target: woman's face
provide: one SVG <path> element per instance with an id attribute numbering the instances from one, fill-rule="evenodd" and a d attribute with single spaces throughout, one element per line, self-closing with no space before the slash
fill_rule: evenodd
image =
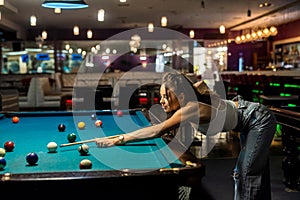
<path id="1" fill-rule="evenodd" d="M 164 84 L 162 84 L 160 88 L 160 93 L 161 97 L 160 99 L 160 103 L 162 107 L 165 112 L 170 112 L 176 110 L 178 110 L 180 108 L 180 104 L 179 104 L 178 100 L 173 92 L 166 88 Z"/>

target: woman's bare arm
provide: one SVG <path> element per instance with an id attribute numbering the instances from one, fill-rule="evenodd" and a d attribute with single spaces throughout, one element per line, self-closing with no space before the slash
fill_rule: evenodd
<path id="1" fill-rule="evenodd" d="M 192 122 L 199 123 L 200 120 L 202 124 L 203 123 L 208 123 L 211 118 L 212 109 L 209 105 L 201 103 L 195 102 L 190 102 L 185 106 L 178 110 L 168 119 L 161 123 L 143 128 L 130 132 L 126 134 L 123 134 L 124 138 L 123 142 L 142 140 L 150 138 L 158 137 L 162 131 L 176 126 L 181 123 Z M 95 142 L 100 146 L 104 146 L 107 147 L 115 145 L 119 143 L 118 137 L 111 139 L 100 139 Z"/>

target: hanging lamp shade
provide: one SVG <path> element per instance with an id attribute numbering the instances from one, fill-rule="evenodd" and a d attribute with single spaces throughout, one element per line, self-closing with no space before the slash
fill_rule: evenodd
<path id="1" fill-rule="evenodd" d="M 88 4 L 83 1 L 85 0 L 45 0 L 43 4 L 42 3 L 42 7 L 49 8 L 53 8 L 70 9 L 74 9 L 87 8 L 88 6 Z"/>

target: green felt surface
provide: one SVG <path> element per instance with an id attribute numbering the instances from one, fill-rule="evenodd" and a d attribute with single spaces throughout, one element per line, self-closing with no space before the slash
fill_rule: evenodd
<path id="1" fill-rule="evenodd" d="M 121 170 L 125 169 L 142 170 L 154 170 L 162 168 L 169 168 L 174 164 L 180 164 L 180 162 L 164 142 L 161 138 L 131 143 L 125 145 L 108 148 L 98 148 L 94 142 L 86 144 L 89 146 L 89 155 L 81 156 L 77 149 L 79 145 L 75 145 L 64 147 L 59 147 L 60 144 L 68 143 L 67 136 L 70 133 L 75 133 L 77 137 L 76 141 L 86 140 L 94 138 L 119 134 L 135 130 L 142 127 L 149 126 L 149 122 L 140 111 L 125 111 L 122 117 L 117 116 L 114 112 L 108 111 L 90 111 L 86 112 L 30 112 L 26 113 L 22 112 L 8 115 L 4 114 L 0 116 L 0 144 L 3 148 L 4 143 L 9 140 L 15 143 L 14 151 L 6 153 L 5 157 L 7 164 L 0 174 L 8 173 L 15 174 L 26 173 L 63 172 L 80 171 L 79 164 L 82 159 L 89 159 L 92 163 L 92 169 L 84 169 L 87 170 Z M 40 158 L 35 166 L 29 166 L 26 161 L 26 155 L 31 152 L 36 152 Z M 47 147 L 48 142 L 56 142 L 58 146 L 57 152 L 49 153 Z M 103 120 L 103 127 L 96 127 L 91 116 L 92 113 L 97 113 L 97 119 Z M 61 122 L 66 125 L 66 129 L 63 133 L 58 131 L 58 126 Z M 77 128 L 77 123 L 81 121 L 85 122 L 86 126 L 83 130 Z M 20 117 L 19 123 L 12 123 L 11 117 L 15 115 Z"/>

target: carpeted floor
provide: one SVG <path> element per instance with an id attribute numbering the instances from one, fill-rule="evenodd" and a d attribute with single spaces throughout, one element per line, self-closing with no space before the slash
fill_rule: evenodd
<path id="1" fill-rule="evenodd" d="M 210 158 L 202 160 L 206 167 L 206 175 L 203 177 L 202 182 L 203 191 L 200 191 L 207 197 L 204 199 L 215 200 L 233 200 L 233 192 L 234 188 L 233 181 L 231 176 L 233 168 L 235 164 L 235 158 Z M 282 182 L 283 178 L 283 172 L 281 168 L 282 156 L 270 156 L 270 162 L 271 182 L 272 196 L 272 200 L 300 200 L 300 192 L 289 192 L 285 191 L 285 187 Z"/>
<path id="2" fill-rule="evenodd" d="M 201 158 L 202 162 L 206 165 L 206 173 L 202 180 L 202 185 L 196 195 L 196 198 L 192 199 L 219 200 L 233 200 L 234 186 L 233 180 L 231 176 L 232 174 L 232 170 L 235 165 L 236 157 L 238 154 L 239 148 L 239 143 L 237 138 L 230 136 L 223 136 L 219 138 L 211 152 L 205 157 Z M 270 149 L 270 168 L 272 196 L 272 200 L 300 200 L 300 191 L 296 192 L 289 192 L 285 191 L 285 186 L 282 181 L 283 179 L 282 161 L 283 157 L 282 150 L 281 141 L 274 141 Z M 199 147 L 195 150 L 199 152 Z"/>

